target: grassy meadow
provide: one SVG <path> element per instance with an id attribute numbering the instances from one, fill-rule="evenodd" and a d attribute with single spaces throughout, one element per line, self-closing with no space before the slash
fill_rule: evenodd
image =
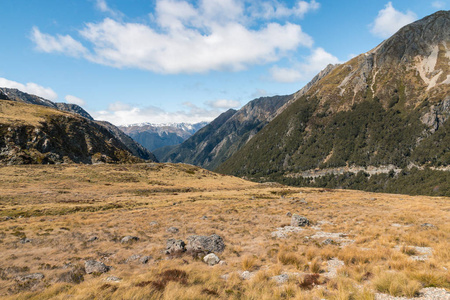
<path id="1" fill-rule="evenodd" d="M 379 293 L 410 298 L 419 295 L 422 288 L 431 287 L 450 289 L 450 197 L 438 197 L 380 194 L 357 191 L 289 187 L 274 183 L 260 184 L 214 173 L 191 165 L 150 163 L 130 165 L 54 165 L 0 166 L 0 298 L 13 299 L 375 299 Z M 167 239 L 173 238 L 185 240 L 190 235 L 210 235 L 215 233 L 222 237 L 226 247 L 223 253 L 216 253 L 223 263 L 210 267 L 200 259 L 187 254 L 170 257 L 164 254 Z M 85 260 L 98 260 L 111 267 L 107 273 L 84 273 Z M 309 227 L 290 227 L 291 214 L 303 215 L 311 222 Z M 129 234 L 140 239 L 131 243 L 121 243 L 121 239 Z M 173 233 L 166 230 L 174 226 L 180 231 Z M 25 277 L 37 273 L 45 277 Z M 147 264 L 139 260 L 148 255 Z"/>

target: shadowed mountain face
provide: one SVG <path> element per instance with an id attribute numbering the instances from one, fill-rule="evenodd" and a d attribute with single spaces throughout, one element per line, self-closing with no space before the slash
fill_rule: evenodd
<path id="1" fill-rule="evenodd" d="M 135 162 L 143 160 L 156 160 L 155 156 L 111 124 L 106 122 L 94 121 L 91 116 L 78 105 L 61 103 L 54 103 L 48 100 L 13 89 L 0 88 L 0 162 L 10 164 L 51 163 L 73 162 L 78 163 L 113 162 Z"/>
<path id="2" fill-rule="evenodd" d="M 238 150 L 243 146 L 268 123 L 275 117 L 292 96 L 276 96 L 274 97 L 264 97 L 253 100 L 237 111 L 231 109 L 221 115 L 212 122 L 200 130 L 186 141 L 176 147 L 158 149 L 161 154 L 157 152 L 161 161 L 174 162 L 182 162 L 197 165 L 209 169 L 213 169 L 233 155 Z"/>
<path id="3" fill-rule="evenodd" d="M 178 145 L 194 134 L 196 132 L 208 124 L 206 121 L 194 124 L 180 123 L 154 125 L 156 124 L 138 124 L 126 126 L 119 126 L 120 131 L 121 130 L 147 149 L 152 152 L 157 149 L 162 147 Z"/>
<path id="4" fill-rule="evenodd" d="M 327 68 L 326 75 L 308 85 L 308 89 L 297 92 L 287 108 L 273 120 L 243 147 L 217 169 L 221 172 L 248 177 L 258 180 L 275 180 L 292 184 L 318 184 L 331 187 L 359 187 L 342 176 L 346 172 L 352 173 L 350 177 L 361 171 L 368 175 L 360 181 L 365 184 L 378 178 L 383 185 L 389 182 L 388 176 L 397 176 L 407 166 L 422 166 L 447 170 L 450 163 L 450 51 L 450 11 L 441 11 L 402 28 L 394 35 L 369 52 L 362 54 L 343 64 Z M 322 181 L 325 175 L 329 176 L 326 182 Z"/>

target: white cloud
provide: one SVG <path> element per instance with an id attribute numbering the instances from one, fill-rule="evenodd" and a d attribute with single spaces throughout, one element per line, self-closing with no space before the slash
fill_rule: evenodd
<path id="1" fill-rule="evenodd" d="M 432 1 L 432 6 L 433 8 L 442 9 L 446 7 L 446 3 L 443 1 L 434 1 L 433 3 Z"/>
<path id="2" fill-rule="evenodd" d="M 312 51 L 311 55 L 305 58 L 305 62 L 301 63 L 294 64 L 293 68 L 283 68 L 276 66 L 271 68 L 270 72 L 273 80 L 280 82 L 294 82 L 304 80 L 309 80 L 319 72 L 325 68 L 329 64 L 334 64 L 339 63 L 339 59 L 331 54 L 327 52 L 322 48 L 318 47 Z"/>
<path id="3" fill-rule="evenodd" d="M 45 33 L 41 33 L 37 27 L 33 27 L 32 32 L 32 40 L 35 44 L 37 50 L 49 53 L 53 52 L 62 53 L 67 55 L 77 57 L 89 54 L 88 53 L 88 50 L 79 42 L 75 40 L 69 35 L 61 36 L 63 35 L 58 35 L 55 37 Z"/>
<path id="4" fill-rule="evenodd" d="M 108 110 L 113 112 L 126 111 L 131 110 L 132 108 L 130 105 L 122 103 L 123 102 L 117 101 L 113 103 L 110 103 L 108 106 Z"/>
<path id="5" fill-rule="evenodd" d="M 86 104 L 86 102 L 82 99 L 75 96 L 70 95 L 66 95 L 65 98 L 66 102 L 69 103 L 76 104 L 80 106 L 82 106 Z"/>
<path id="6" fill-rule="evenodd" d="M 157 0 L 153 25 L 121 22 L 107 18 L 98 23 L 88 23 L 79 32 L 85 43 L 89 45 L 89 49 L 68 35 L 64 36 L 60 35 L 54 36 L 40 32 L 38 28 L 33 28 L 32 36 L 37 48 L 45 52 L 58 52 L 73 56 L 81 56 L 93 62 L 118 68 L 136 68 L 161 73 L 189 73 L 206 72 L 212 70 L 242 70 L 251 65 L 274 62 L 294 51 L 299 47 L 312 47 L 314 41 L 308 34 L 304 33 L 299 25 L 290 23 L 264 22 L 257 26 L 248 27 L 248 20 L 258 18 L 245 5 L 245 0 L 201 0 L 196 7 L 188 1 L 176 0 Z M 319 4 L 314 1 L 309 2 L 299 1 L 290 13 L 301 16 L 311 10 L 317 9 Z M 275 6 L 279 2 L 273 2 Z"/>
<path id="7" fill-rule="evenodd" d="M 275 66 L 270 69 L 272 79 L 278 82 L 283 82 L 287 83 L 299 81 L 303 78 L 303 76 L 299 70 L 288 68 L 283 68 L 276 66 Z"/>
<path id="8" fill-rule="evenodd" d="M 220 100 L 210 101 L 206 102 L 206 103 L 209 107 L 216 108 L 227 109 L 232 108 L 236 108 L 240 106 L 240 102 L 235 100 L 219 99 Z"/>
<path id="9" fill-rule="evenodd" d="M 96 0 L 96 8 L 98 9 L 102 12 L 110 14 L 113 17 L 122 17 L 122 13 L 118 11 L 111 9 L 108 5 L 106 1 L 107 0 Z"/>
<path id="10" fill-rule="evenodd" d="M 270 94 L 264 89 L 258 89 L 251 94 L 251 98 L 258 98 L 267 96 Z"/>
<path id="11" fill-rule="evenodd" d="M 320 6 L 321 5 L 314 0 L 311 0 L 309 3 L 305 1 L 298 1 L 297 5 L 294 9 L 294 14 L 297 16 L 302 18 L 306 13 L 319 9 Z"/>
<path id="12" fill-rule="evenodd" d="M 53 101 L 57 99 L 58 97 L 56 93 L 52 89 L 48 87 L 46 88 L 40 85 L 31 82 L 24 84 L 6 79 L 4 78 L 0 78 L 0 87 L 13 88 L 20 90 L 20 91 L 39 96 L 45 99 L 51 100 Z"/>
<path id="13" fill-rule="evenodd" d="M 114 106 L 110 106 L 107 110 L 92 112 L 89 113 L 97 120 L 103 120 L 108 121 L 116 125 L 125 125 L 148 122 L 157 124 L 179 122 L 192 123 L 196 123 L 204 121 L 211 121 L 216 118 L 219 114 L 223 112 L 223 109 L 214 108 L 212 109 L 207 109 L 199 107 L 192 103 L 186 102 L 182 104 L 183 109 L 173 112 L 169 112 L 157 107 L 152 106 L 142 107 L 133 106 L 120 102 L 116 102 Z"/>
<path id="14" fill-rule="evenodd" d="M 253 17 L 258 17 L 264 19 L 269 19 L 284 18 L 294 16 L 299 18 L 303 18 L 305 14 L 309 12 L 314 11 L 320 8 L 320 4 L 314 0 L 309 1 L 311 2 L 303 1 L 298 1 L 294 7 L 289 8 L 283 3 L 282 3 L 275 0 L 271 1 L 255 1 L 250 8 Z"/>
<path id="15" fill-rule="evenodd" d="M 394 34 L 398 30 L 402 27 L 416 20 L 417 20 L 417 15 L 413 12 L 409 10 L 405 13 L 398 11 L 393 7 L 392 2 L 388 2 L 385 7 L 385 8 L 379 11 L 378 15 L 372 24 L 370 25 L 371 29 L 371 33 L 378 37 L 383 38 L 387 38 Z"/>

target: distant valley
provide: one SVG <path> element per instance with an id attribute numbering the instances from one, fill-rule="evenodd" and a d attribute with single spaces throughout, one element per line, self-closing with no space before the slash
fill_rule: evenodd
<path id="1" fill-rule="evenodd" d="M 181 123 L 157 124 L 148 123 L 127 125 L 117 127 L 151 152 L 159 148 L 167 146 L 172 146 L 180 144 L 199 130 L 208 124 L 208 122 L 200 122 L 195 124 Z"/>

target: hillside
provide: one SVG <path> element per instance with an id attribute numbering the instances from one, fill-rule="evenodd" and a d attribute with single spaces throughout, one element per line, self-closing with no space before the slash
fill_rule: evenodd
<path id="1" fill-rule="evenodd" d="M 5 88 L 0 88 L 0 99 L 15 101 L 28 104 L 32 104 L 44 106 L 69 112 L 77 114 L 81 116 L 90 120 L 94 120 L 90 114 L 81 107 L 79 105 L 67 103 L 55 103 L 51 101 L 35 95 L 25 93 L 17 89 Z"/>
<path id="2" fill-rule="evenodd" d="M 362 54 L 343 64 L 336 66 L 327 74 L 310 86 L 307 92 L 297 92 L 289 106 L 241 149 L 217 169 L 218 171 L 259 180 L 274 180 L 294 185 L 307 185 L 327 187 L 346 187 L 380 191 L 436 194 L 449 195 L 450 131 L 450 11 L 441 11 L 404 27 L 391 37 L 369 52 Z"/>
<path id="3" fill-rule="evenodd" d="M 199 130 L 208 124 L 207 122 L 199 122 L 201 123 L 189 124 L 184 123 L 162 124 L 136 124 L 125 126 L 118 126 L 119 129 L 150 151 L 153 151 L 159 148 L 167 146 L 171 146 L 180 144 Z"/>
<path id="4" fill-rule="evenodd" d="M 354 191 L 286 187 L 278 184 L 258 184 L 234 177 L 220 175 L 191 165 L 146 163 L 123 165 L 80 165 L 0 166 L 0 298 L 6 299 L 312 299 L 393 299 L 387 296 L 422 297 L 417 299 L 448 299 L 450 259 L 448 209 L 449 198 L 379 194 Z M 212 267 L 204 262 L 205 251 L 183 251 L 193 240 L 197 236 L 197 250 L 205 246 L 198 237 L 216 238 L 211 251 L 222 261 Z M 295 222 L 297 213 L 308 220 L 309 225 L 299 227 Z M 178 242 L 180 251 L 169 253 L 174 241 Z"/>
<path id="5" fill-rule="evenodd" d="M 91 163 L 104 162 L 108 163 L 119 162 L 138 162 L 143 160 L 133 155 L 127 146 L 113 135 L 109 130 L 93 121 L 72 113 L 62 111 L 45 106 L 29 104 L 7 100 L 0 100 L 0 164 L 42 164 L 65 163 Z M 149 158 L 146 152 L 141 152 L 141 156 Z"/>
<path id="6" fill-rule="evenodd" d="M 162 148 L 160 152 L 166 152 L 160 157 L 160 161 L 169 162 L 182 162 L 197 165 L 210 170 L 214 169 L 219 165 L 230 157 L 250 140 L 256 134 L 278 114 L 281 109 L 291 98 L 291 96 L 276 96 L 272 97 L 262 97 L 249 102 L 238 111 L 230 110 L 224 113 L 184 142 L 178 146 L 167 148 Z"/>
<path id="7" fill-rule="evenodd" d="M 61 111 L 69 113 L 71 120 L 79 120 L 78 116 L 86 120 L 79 123 L 71 124 L 70 133 L 67 124 L 55 124 L 62 120 L 52 120 L 55 126 L 61 129 L 57 132 L 52 131 L 51 134 L 57 134 L 58 136 L 50 138 L 62 139 L 69 142 L 73 147 L 78 148 L 74 141 L 70 141 L 72 135 L 74 135 L 82 137 L 84 130 L 89 130 L 89 135 L 98 129 L 102 132 L 98 134 L 96 143 L 98 147 L 102 141 L 98 139 L 101 136 L 105 138 L 104 143 L 109 143 L 112 135 L 115 145 L 140 159 L 156 161 L 155 156 L 149 151 L 134 141 L 112 124 L 104 121 L 96 121 L 82 108 L 76 104 L 60 103 L 55 103 L 40 97 L 22 92 L 16 89 L 0 88 L 0 100 L 7 100 L 17 102 L 22 104 L 37 105 L 53 109 L 46 111 L 40 108 L 35 109 L 48 117 L 53 114 L 60 115 L 55 110 Z M 13 118 L 19 118 L 23 121 L 27 121 L 27 118 L 33 119 L 42 117 L 38 114 L 32 114 L 34 109 L 19 105 L 20 109 L 15 109 L 16 115 L 12 116 L 6 115 L 11 112 L 11 106 L 8 106 L 10 110 L 6 110 L 2 112 L 4 120 L 8 120 L 12 124 L 11 130 L 22 130 L 19 134 L 23 139 L 14 141 L 9 140 L 4 143 L 10 144 L 10 148 L 15 142 L 19 148 L 32 148 L 35 146 L 25 145 L 25 140 L 32 140 L 36 138 L 32 132 L 17 127 Z M 89 158 L 93 153 L 82 152 L 88 149 L 85 147 L 81 150 L 76 150 L 81 152 L 70 158 L 70 161 L 77 162 L 82 162 L 97 161 Z M 65 147 L 69 145 L 62 143 L 56 143 L 59 146 Z M 60 158 L 55 161 L 50 159 L 50 162 L 61 162 Z M 52 148 L 51 151 L 58 151 L 62 149 Z M 35 164 L 41 159 L 32 159 Z M 21 116 L 20 111 L 24 111 L 25 115 Z M 39 118 L 39 122 L 45 122 L 45 120 Z M 120 160 L 117 156 L 112 161 Z M 70 134 L 64 138 L 63 134 Z M 10 123 L 4 123 L 4 127 Z M 35 126 L 38 124 L 34 123 L 31 125 Z M 64 153 L 68 152 L 65 148 Z M 24 160 L 20 163 L 26 163 Z M 111 158 L 110 154 L 106 155 Z M 77 130 L 76 126 L 80 126 Z M 43 163 L 47 163 L 46 159 Z M 45 151 L 49 150 L 40 149 Z"/>

